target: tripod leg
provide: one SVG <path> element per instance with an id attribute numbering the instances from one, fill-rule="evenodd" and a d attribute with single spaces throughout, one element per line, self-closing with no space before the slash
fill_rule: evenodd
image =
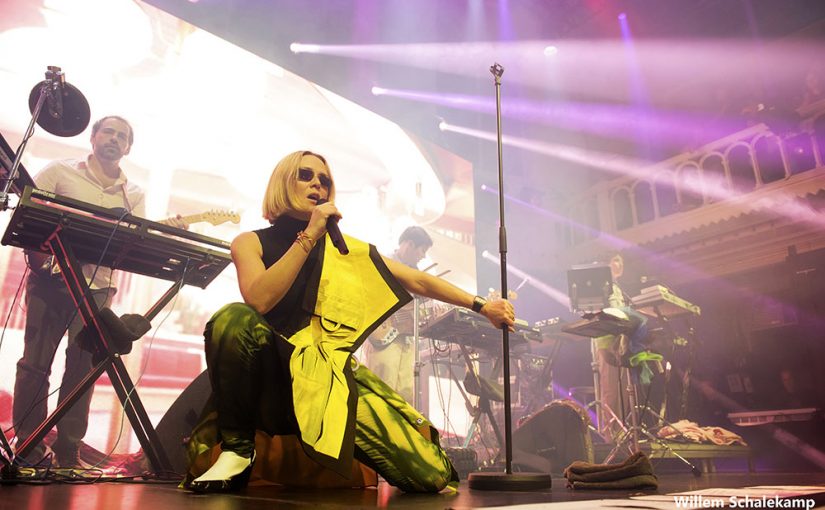
<path id="1" fill-rule="evenodd" d="M 658 428 L 665 426 L 669 427 L 678 433 L 680 437 L 690 444 L 691 439 L 686 436 L 672 423 L 662 417 L 650 408 L 646 406 L 640 408 L 640 412 L 647 412 L 656 419 L 659 424 Z"/>
<path id="2" fill-rule="evenodd" d="M 465 407 L 473 414 L 473 419 L 467 432 L 462 447 L 466 449 L 469 445 L 475 433 L 480 417 L 480 411 L 477 406 L 473 406 L 469 396 L 464 389 L 462 383 L 457 377 L 450 361 L 448 360 L 447 366 L 451 379 L 456 385 L 465 403 Z M 468 367 L 472 367 L 472 363 L 471 360 L 467 359 Z M 435 369 L 435 362 L 432 363 Z"/>
<path id="3" fill-rule="evenodd" d="M 603 461 L 603 463 L 610 463 L 622 449 L 627 448 L 628 454 L 632 455 L 634 452 L 631 441 L 632 437 L 632 433 L 631 429 L 624 429 L 617 439 L 616 445 L 610 451 Z"/>
<path id="4" fill-rule="evenodd" d="M 616 445 L 603 462 L 609 463 L 621 449 L 627 447 L 631 454 L 639 451 L 639 435 L 660 446 L 663 452 L 668 453 L 689 467 L 694 476 L 700 476 L 701 472 L 696 466 L 675 451 L 663 440 L 651 433 L 642 423 L 642 418 L 639 413 L 647 411 L 660 421 L 665 422 L 661 417 L 647 406 L 640 408 L 637 398 L 636 389 L 638 383 L 637 376 L 630 368 L 624 367 L 620 370 L 627 383 L 626 392 L 630 408 L 627 418 L 630 422 L 630 426 L 623 431 Z"/>
<path id="5" fill-rule="evenodd" d="M 605 459 L 605 463 L 609 463 L 621 449 L 626 447 L 631 455 L 639 451 L 639 434 L 640 426 L 638 412 L 638 407 L 633 376 L 629 368 L 623 367 L 620 370 L 626 383 L 626 393 L 628 400 L 630 410 L 625 420 L 630 422 L 630 426 L 623 425 L 623 431 L 618 440 L 616 445 L 611 451 Z"/>
<path id="6" fill-rule="evenodd" d="M 482 414 L 486 415 L 495 435 L 499 448 L 501 449 L 503 445 L 503 439 L 490 405 L 490 400 L 483 398 L 479 402 L 479 407 Z"/>
<path id="7" fill-rule="evenodd" d="M 605 427 L 615 423 L 621 430 L 623 434 L 627 429 L 621 418 L 618 417 L 609 405 L 599 400 L 595 400 L 587 405 L 585 409 L 595 408 L 597 413 L 600 413 L 606 417 L 604 423 Z M 606 428 L 602 429 L 596 427 L 595 431 L 606 443 L 615 441 Z"/>
<path id="8" fill-rule="evenodd" d="M 701 476 L 702 473 L 700 469 L 684 457 L 671 448 L 665 441 L 653 434 L 644 427 L 639 427 L 639 432 L 640 432 L 651 441 L 656 443 L 661 447 L 663 452 L 662 456 L 664 457 L 664 452 L 668 453 L 679 460 L 684 464 L 690 468 L 692 474 L 697 477 Z"/>
<path id="9" fill-rule="evenodd" d="M 593 374 L 594 396 L 594 402 L 602 402 L 602 390 L 599 369 L 599 365 L 597 349 L 597 344 L 595 339 L 591 339 L 591 369 Z M 601 406 L 596 406 L 597 431 L 604 436 L 605 428 L 605 418 Z M 611 409 L 611 413 L 615 418 L 615 415 Z"/>
<path id="10" fill-rule="evenodd" d="M 474 416 L 469 428 L 465 437 L 464 443 L 462 445 L 463 448 L 468 448 L 476 431 L 477 430 L 481 414 L 480 409 L 474 407 Z"/>
<path id="11" fill-rule="evenodd" d="M 631 423 L 632 451 L 634 453 L 639 451 L 638 442 L 638 430 L 640 429 L 640 425 L 638 411 L 638 404 L 636 394 L 636 390 L 633 378 L 633 375 L 630 370 L 625 368 L 625 372 L 627 383 L 627 393 L 630 410 L 629 414 Z"/>

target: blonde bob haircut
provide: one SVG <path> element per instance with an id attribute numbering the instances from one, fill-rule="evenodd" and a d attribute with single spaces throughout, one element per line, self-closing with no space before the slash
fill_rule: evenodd
<path id="1" fill-rule="evenodd" d="M 295 210 L 298 199 L 295 189 L 295 185 L 302 157 L 310 155 L 314 156 L 321 160 L 329 173 L 331 181 L 328 200 L 333 201 L 335 197 L 335 187 L 330 168 L 325 158 L 319 154 L 305 150 L 291 153 L 286 156 L 277 164 L 270 177 L 264 197 L 262 207 L 263 217 L 271 223 L 277 218 L 291 210 Z"/>

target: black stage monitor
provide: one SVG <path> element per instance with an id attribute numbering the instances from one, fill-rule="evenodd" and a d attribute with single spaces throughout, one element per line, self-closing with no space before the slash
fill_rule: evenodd
<path id="1" fill-rule="evenodd" d="M 599 265 L 586 265 L 584 266 L 575 266 L 567 271 L 568 283 L 568 293 L 571 305 L 571 310 L 575 312 L 597 312 L 609 306 L 609 298 L 612 292 L 612 274 L 609 266 Z"/>

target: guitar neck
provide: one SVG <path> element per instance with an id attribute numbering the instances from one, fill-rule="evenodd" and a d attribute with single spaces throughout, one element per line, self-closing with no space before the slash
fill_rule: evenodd
<path id="1" fill-rule="evenodd" d="M 187 224 L 191 224 L 200 222 L 207 221 L 207 213 L 200 213 L 198 214 L 188 215 L 180 218 L 183 222 Z"/>
<path id="2" fill-rule="evenodd" d="M 214 225 L 218 225 L 225 222 L 229 222 L 238 223 L 240 219 L 236 213 L 225 211 L 209 211 L 207 212 L 179 217 L 179 220 L 188 225 L 201 222 L 205 222 Z M 172 218 L 169 218 L 158 222 L 169 226 Z"/>

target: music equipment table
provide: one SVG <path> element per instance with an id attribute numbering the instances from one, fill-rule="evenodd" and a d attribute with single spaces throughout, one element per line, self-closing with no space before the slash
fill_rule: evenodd
<path id="1" fill-rule="evenodd" d="M 466 435 L 463 446 L 468 447 L 481 417 L 486 415 L 499 447 L 505 444 L 493 413 L 490 400 L 501 400 L 494 395 L 498 390 L 498 383 L 494 382 L 502 368 L 502 331 L 491 324 L 485 317 L 461 308 L 454 308 L 425 323 L 420 330 L 420 336 L 456 344 L 460 349 L 468 371 L 468 375 L 473 381 L 479 399 L 477 405 L 472 405 L 467 394 L 471 390 L 466 387 L 467 377 L 461 394 L 468 408 L 473 408 L 474 418 Z M 527 340 L 542 342 L 543 338 L 539 330 L 524 325 L 523 321 L 516 321 L 515 332 L 510 332 L 510 350 L 514 351 L 527 346 Z M 487 379 L 480 376 L 468 348 L 486 351 L 495 360 L 491 372 L 492 379 Z M 458 379 L 450 366 L 450 377 L 461 387 Z"/>
<path id="2" fill-rule="evenodd" d="M 562 341 L 576 341 L 580 340 L 580 337 L 563 331 L 563 328 L 571 324 L 570 321 L 563 320 L 559 317 L 553 317 L 551 318 L 542 320 L 533 324 L 534 328 L 539 331 L 542 336 L 545 340 Z"/>
<path id="3" fill-rule="evenodd" d="M 562 332 L 570 334 L 591 338 L 595 338 L 607 335 L 616 335 L 627 333 L 632 327 L 631 321 L 621 310 L 609 308 L 594 314 L 586 314 L 581 320 L 570 323 L 562 327 Z M 617 313 L 606 313 L 611 310 Z"/>
<path id="4" fill-rule="evenodd" d="M 2 244 L 53 254 L 61 275 L 84 323 L 94 334 L 96 342 L 95 366 L 48 418 L 17 449 L 17 455 L 24 456 L 41 441 L 77 399 L 92 386 L 102 373 L 106 372 L 121 402 L 145 454 L 156 473 L 168 475 L 173 470 L 119 354 L 115 352 L 109 330 L 103 326 L 101 316 L 82 271 L 81 263 L 90 263 L 170 281 L 172 285 L 143 316 L 150 321 L 170 302 L 184 284 L 205 288 L 230 264 L 229 243 L 134 216 L 122 210 L 111 210 L 45 191 L 26 186 L 2 239 Z"/>
<path id="5" fill-rule="evenodd" d="M 687 406 L 691 376 L 696 350 L 696 341 L 695 330 L 692 324 L 692 318 L 701 315 L 700 307 L 678 296 L 668 288 L 662 285 L 656 285 L 642 289 L 640 294 L 630 299 L 639 312 L 659 321 L 663 329 L 674 339 L 678 337 L 671 323 L 671 319 L 677 318 L 687 324 L 686 344 L 689 351 L 687 363 L 683 370 L 679 417 L 681 420 L 687 416 Z M 671 342 L 671 353 L 676 347 L 677 341 Z M 662 409 L 664 410 L 667 402 L 663 400 Z"/>
<path id="6" fill-rule="evenodd" d="M 424 337 L 458 344 L 494 352 L 501 352 L 501 330 L 494 327 L 485 317 L 461 308 L 454 308 L 425 323 L 421 328 L 420 335 Z M 516 331 L 510 333 L 511 348 L 525 344 L 529 340 L 541 342 L 543 338 L 541 334 L 537 329 L 522 325 L 517 322 L 515 326 Z"/>

